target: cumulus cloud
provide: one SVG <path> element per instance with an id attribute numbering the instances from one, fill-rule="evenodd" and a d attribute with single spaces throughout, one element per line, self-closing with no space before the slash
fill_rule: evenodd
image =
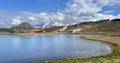
<path id="1" fill-rule="evenodd" d="M 63 10 L 58 11 L 53 13 L 44 13 L 46 12 L 38 13 L 24 12 L 20 12 L 12 13 L 7 11 L 1 10 L 0 13 L 0 26 L 6 26 L 11 27 L 15 25 L 17 25 L 23 22 L 28 22 L 32 24 L 33 26 L 37 27 L 41 27 L 46 28 L 44 27 L 59 26 L 66 26 L 68 24 L 72 25 L 74 24 L 83 22 L 88 21 L 92 21 L 104 19 L 109 19 L 120 18 L 120 14 L 114 15 L 111 13 L 114 12 L 115 9 L 111 10 L 104 10 L 104 7 L 110 7 L 115 5 L 119 5 L 120 7 L 120 0 L 70 0 L 70 2 L 66 3 L 68 5 L 67 8 L 66 8 Z M 4 24 L 5 24 L 7 25 L 3 25 Z M 6 23 L 7 21 L 7 24 Z"/>
<path id="2" fill-rule="evenodd" d="M 21 23 L 21 20 L 17 19 L 12 19 L 12 23 L 13 25 L 17 25 Z"/>
<path id="3" fill-rule="evenodd" d="M 104 7 L 108 7 L 116 5 L 119 5 L 120 7 L 120 1 L 118 0 L 73 0 L 73 3 L 69 4 L 68 3 L 68 8 L 65 9 L 65 13 L 69 14 L 73 17 L 78 18 L 76 19 L 80 21 L 79 22 L 89 21 L 94 20 L 109 19 L 120 18 L 120 16 L 119 18 L 117 14 L 116 16 L 111 13 L 114 12 L 115 9 L 109 10 L 103 12 L 104 8 L 103 10 Z"/>
<path id="4" fill-rule="evenodd" d="M 105 11 L 102 13 L 109 14 L 115 12 L 112 10 L 107 10 L 109 11 Z"/>
<path id="5" fill-rule="evenodd" d="M 119 17 L 117 16 L 110 15 L 108 14 L 96 13 L 94 16 L 96 20 L 109 19 L 111 19 L 109 20 Z"/>

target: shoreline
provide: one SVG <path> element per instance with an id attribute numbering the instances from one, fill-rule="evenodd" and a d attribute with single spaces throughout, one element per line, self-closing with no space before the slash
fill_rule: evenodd
<path id="1" fill-rule="evenodd" d="M 107 39 L 103 40 L 99 39 L 100 37 L 105 38 L 102 36 L 100 36 L 96 38 L 93 36 L 85 36 L 81 38 L 83 38 L 89 40 L 99 41 L 103 43 L 108 44 L 108 45 L 111 49 L 111 53 L 106 55 L 100 56 L 91 57 L 87 58 L 80 58 L 70 59 L 60 60 L 49 62 L 48 63 L 77 63 L 75 62 L 82 63 L 89 63 L 87 62 L 94 63 L 109 63 L 107 62 L 112 63 L 116 63 L 116 61 L 120 62 L 119 59 L 120 61 L 119 57 L 120 59 L 119 55 L 120 51 L 119 48 L 120 50 L 120 45 L 118 45 L 118 44 L 111 41 L 107 41 Z M 45 63 L 47 62 L 33 62 L 36 63 Z M 108 38 L 109 40 L 109 37 Z M 115 39 L 114 38 L 114 40 L 115 40 Z M 120 43 L 119 42 L 119 44 L 120 44 Z M 109 59 L 109 60 L 108 61 L 108 59 Z"/>
<path id="2" fill-rule="evenodd" d="M 83 33 L 79 33 L 75 34 L 77 33 L 72 34 L 74 33 L 61 32 L 43 32 L 41 33 L 0 33 L 0 35 L 12 35 L 25 36 L 38 36 L 45 35 L 49 35 L 53 34 L 51 35 L 58 34 L 65 34 L 78 35 L 101 35 L 99 34 L 93 34 Z"/>
<path id="3" fill-rule="evenodd" d="M 120 48 L 120 46 L 118 44 L 111 41 L 104 40 L 98 39 L 101 37 L 105 37 L 103 36 L 98 36 L 100 37 L 96 39 L 96 38 L 93 37 L 95 36 L 84 36 L 83 38 L 88 40 L 99 41 L 103 43 L 109 44 L 108 45 L 111 49 L 111 53 L 107 55 L 102 56 L 98 56 L 89 58 L 84 58 L 86 59 L 90 59 L 97 58 L 95 59 L 103 57 L 104 58 L 111 57 L 115 55 L 115 56 L 119 56 L 118 52 L 119 54 L 120 52 L 118 49 Z M 112 57 L 111 60 L 113 59 Z M 112 63 L 111 61 L 110 63 Z M 111 37 L 112 37 L 112 36 L 111 35 Z M 115 59 L 115 58 L 114 57 L 114 59 Z M 120 62 L 120 61 L 119 60 L 119 62 Z"/>
<path id="4" fill-rule="evenodd" d="M 111 53 L 110 54 L 116 49 L 116 45 L 112 43 L 110 43 L 105 41 L 99 40 L 90 39 L 84 36 L 85 37 L 81 37 L 88 40 L 97 41 L 99 41 L 100 42 L 108 45 L 111 49 Z"/>
<path id="5" fill-rule="evenodd" d="M 61 32 L 43 32 L 41 33 L 0 33 L 0 35 L 13 35 L 26 36 L 37 36 L 44 35 L 57 34 L 67 34 L 69 33 Z"/>

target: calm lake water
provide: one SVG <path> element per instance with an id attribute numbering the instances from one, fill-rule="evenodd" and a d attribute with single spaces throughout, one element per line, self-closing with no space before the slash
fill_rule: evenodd
<path id="1" fill-rule="evenodd" d="M 110 47 L 106 44 L 99 42 L 87 40 L 80 38 L 81 35 L 64 35 L 60 34 L 62 35 L 50 35 L 34 36 L 30 37 L 20 36 L 4 35 L 0 35 L 0 63 L 22 63 L 36 61 L 47 61 L 45 60 L 49 61 L 60 60 L 66 59 L 79 58 L 89 57 L 94 56 L 105 55 L 111 52 L 111 51 Z"/>

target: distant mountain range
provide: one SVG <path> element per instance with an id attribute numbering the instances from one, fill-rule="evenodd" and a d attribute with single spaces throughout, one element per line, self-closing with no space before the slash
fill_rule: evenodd
<path id="1" fill-rule="evenodd" d="M 107 19 L 108 20 L 93 21 L 95 22 L 92 21 L 88 22 L 84 22 L 74 25 L 70 25 L 62 32 L 68 32 L 72 33 L 74 31 L 78 33 L 95 33 L 100 32 L 98 33 L 111 32 L 115 32 L 119 33 L 120 31 L 120 19 L 115 19 L 111 20 Z M 13 27 L 9 29 L 0 29 L 0 31 L 12 31 L 14 29 L 18 29 L 19 30 L 20 29 L 25 30 L 30 29 L 28 30 L 33 29 L 35 29 L 31 24 L 27 22 L 24 22 L 19 25 L 15 27 Z M 58 27 L 45 28 L 44 31 L 48 32 L 57 31 L 61 31 L 59 30 L 64 28 L 64 26 L 60 26 Z M 42 30 L 42 28 L 39 28 L 39 30 Z"/>
<path id="2" fill-rule="evenodd" d="M 67 26 L 69 27 L 65 28 L 67 29 L 63 31 L 67 32 L 71 32 L 70 33 L 74 31 L 74 30 L 79 33 L 83 32 L 90 33 L 91 32 L 92 33 L 96 33 L 97 32 L 101 33 L 104 32 L 102 33 L 107 32 L 118 32 L 119 34 L 120 30 L 120 19 L 115 19 L 111 20 L 108 19 L 104 20 L 96 21 L 92 22 L 94 21 L 87 22 L 83 22 L 79 24 Z M 58 31 L 63 28 L 65 27 L 60 26 L 62 27 L 58 27 L 48 28 L 45 30 L 52 31 Z"/>
<path id="3" fill-rule="evenodd" d="M 105 32 L 120 32 L 120 19 L 114 19 L 112 20 L 103 20 L 92 22 L 85 22 L 71 26 L 68 27 L 67 31 L 72 31 L 74 29 L 78 29 L 79 32 L 89 32 L 87 33 L 91 32 L 95 33 L 98 32 L 102 32 L 100 33 Z"/>

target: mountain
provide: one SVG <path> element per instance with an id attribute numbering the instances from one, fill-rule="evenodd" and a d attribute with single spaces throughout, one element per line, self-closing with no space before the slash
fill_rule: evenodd
<path id="1" fill-rule="evenodd" d="M 24 22 L 15 27 L 12 28 L 15 29 L 13 28 L 19 29 L 33 29 L 34 28 L 31 24 L 27 22 Z"/>
<path id="2" fill-rule="evenodd" d="M 76 29 L 78 33 L 84 32 L 85 33 L 105 33 L 105 32 L 109 33 L 113 32 L 118 33 L 120 32 L 120 19 L 115 19 L 111 20 L 107 19 L 109 20 L 103 20 L 92 22 L 93 21 L 89 22 L 85 22 L 75 25 L 69 26 L 66 31 L 68 32 L 72 32 L 75 28 Z"/>

